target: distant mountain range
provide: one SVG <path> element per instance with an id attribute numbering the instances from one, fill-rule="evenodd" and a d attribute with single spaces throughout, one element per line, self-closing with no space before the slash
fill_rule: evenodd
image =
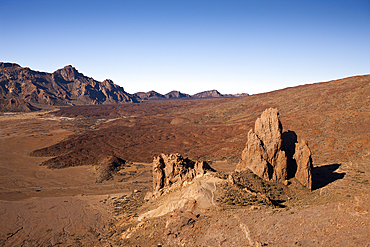
<path id="1" fill-rule="evenodd" d="M 134 94 L 140 101 L 155 100 L 161 100 L 180 99 L 186 99 L 217 98 L 222 98 L 241 97 L 249 95 L 245 93 L 239 94 L 222 94 L 220 93 L 216 90 L 210 90 L 191 95 L 182 93 L 178 91 L 172 91 L 164 95 L 161 94 L 154 91 L 144 92 L 139 92 Z"/>
<path id="2" fill-rule="evenodd" d="M 147 92 L 139 92 L 134 94 L 136 97 L 142 101 L 151 100 L 157 100 L 176 99 L 187 98 L 191 98 L 191 96 L 187 94 L 182 93 L 178 91 L 172 91 L 164 95 L 161 94 L 154 91 L 151 91 Z"/>
<path id="3" fill-rule="evenodd" d="M 178 91 L 172 91 L 164 95 L 153 91 L 130 94 L 125 92 L 123 88 L 113 83 L 113 81 L 108 79 L 101 82 L 95 80 L 82 74 L 75 68 L 69 65 L 52 73 L 41 72 L 32 70 L 14 63 L 4 63 L 0 62 L 0 111 L 33 111 L 38 109 L 43 105 L 64 106 L 69 105 L 83 105 L 135 103 L 152 100 L 169 100 L 210 98 L 233 97 L 247 96 L 249 94 L 224 95 L 215 90 L 206 91 L 192 95 L 185 94 Z"/>

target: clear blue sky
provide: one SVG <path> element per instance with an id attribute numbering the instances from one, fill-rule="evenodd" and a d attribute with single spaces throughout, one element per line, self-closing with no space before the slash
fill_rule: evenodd
<path id="1" fill-rule="evenodd" d="M 100 81 L 109 78 L 130 93 L 153 90 L 164 94 L 174 89 L 190 94 L 212 89 L 216 89 L 222 93 L 259 93 L 302 84 L 332 80 L 350 76 L 370 73 L 370 0 L 350 0 L 346 1 L 282 0 L 243 0 L 206 1 L 176 0 L 167 1 L 155 0 L 148 1 L 136 0 L 125 1 L 39 0 L 0 0 L 0 61 L 17 63 L 35 70 L 51 72 L 70 64 L 87 76 L 92 77 Z"/>

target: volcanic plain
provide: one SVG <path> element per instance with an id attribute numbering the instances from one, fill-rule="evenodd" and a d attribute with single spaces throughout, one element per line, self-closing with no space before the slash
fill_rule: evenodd
<path id="1" fill-rule="evenodd" d="M 36 112 L 20 113 L 1 113 L 0 120 L 0 222 L 7 222 L 0 225 L 0 244 L 4 246 L 231 246 L 370 246 L 370 76 L 359 76 L 344 79 L 289 88 L 267 93 L 237 98 L 187 100 L 106 105 L 75 106 L 44 109 Z M 247 139 L 247 134 L 263 111 L 271 107 L 278 109 L 284 130 L 294 130 L 298 136 L 307 140 L 312 153 L 313 168 L 312 191 L 302 187 L 293 179 L 286 185 L 262 181 L 257 177 L 246 173 L 244 178 L 255 191 L 278 199 L 272 205 L 262 200 L 255 202 L 242 203 L 240 188 L 221 182 L 214 189 L 210 184 L 203 188 L 212 194 L 212 205 L 191 214 L 174 210 L 157 217 L 144 218 L 140 217 L 180 194 L 183 188 L 178 188 L 168 194 L 148 201 L 143 199 L 147 193 L 153 190 L 152 165 L 153 158 L 161 154 L 178 153 L 193 160 L 207 161 L 218 172 L 214 176 L 224 182 L 239 162 Z M 97 180 L 100 162 L 110 156 L 118 157 L 122 165 L 116 168 L 104 179 Z"/>

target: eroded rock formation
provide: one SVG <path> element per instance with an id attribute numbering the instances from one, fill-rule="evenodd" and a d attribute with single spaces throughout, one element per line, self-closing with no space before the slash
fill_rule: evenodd
<path id="1" fill-rule="evenodd" d="M 153 195 L 156 196 L 161 194 L 165 191 L 177 186 L 182 185 L 185 181 L 189 182 L 190 181 L 197 176 L 203 176 L 207 172 L 214 171 L 207 162 L 203 161 L 199 162 L 197 161 L 193 161 L 187 158 L 183 158 L 180 154 L 170 154 L 168 155 L 162 154 L 153 159 Z"/>
<path id="2" fill-rule="evenodd" d="M 254 131 L 251 129 L 248 133 L 248 140 L 245 148 L 242 153 L 242 161 L 237 165 L 237 170 L 242 170 L 249 169 L 257 175 L 262 178 L 269 181 L 283 182 L 288 179 L 295 176 L 303 185 L 310 189 L 312 186 L 312 174 L 311 176 L 312 164 L 311 153 L 306 140 L 297 141 L 297 135 L 292 131 L 282 132 L 282 125 L 279 119 L 279 114 L 277 109 L 269 108 L 262 113 L 261 117 L 256 120 Z"/>

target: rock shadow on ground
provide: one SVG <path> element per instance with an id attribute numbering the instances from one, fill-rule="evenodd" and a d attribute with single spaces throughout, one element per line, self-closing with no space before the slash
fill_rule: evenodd
<path id="1" fill-rule="evenodd" d="M 312 176 L 313 183 L 312 184 L 312 190 L 320 189 L 321 188 L 339 179 L 343 179 L 346 173 L 340 173 L 334 172 L 342 165 L 340 164 L 328 164 L 330 165 L 325 165 L 317 167 L 313 167 Z"/>

